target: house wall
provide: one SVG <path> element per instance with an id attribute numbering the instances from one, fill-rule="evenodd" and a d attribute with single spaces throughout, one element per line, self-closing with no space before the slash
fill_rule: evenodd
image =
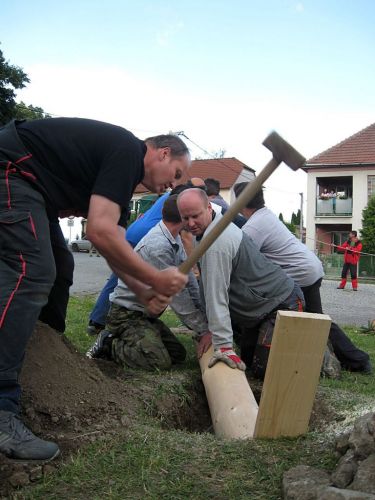
<path id="1" fill-rule="evenodd" d="M 235 181 L 233 185 L 234 185 L 241 182 L 249 182 L 255 179 L 255 173 L 252 171 L 245 168 L 244 168 L 238 177 Z M 229 204 L 233 203 L 235 200 L 235 196 L 232 188 L 225 190 L 221 190 L 220 194 L 227 202 Z M 223 191 L 225 191 L 225 195 L 224 197 Z"/>
<path id="2" fill-rule="evenodd" d="M 240 182 L 247 182 L 251 181 L 255 179 L 255 175 L 253 171 L 248 168 L 243 168 L 240 174 L 235 181 L 233 185 Z M 232 186 L 225 188 L 221 188 L 220 194 L 228 204 L 232 204 L 235 198 L 233 191 Z M 145 195 L 151 192 L 143 192 L 141 193 L 134 193 L 132 199 L 135 201 L 141 198 Z"/>
<path id="3" fill-rule="evenodd" d="M 375 169 L 365 169 L 353 171 L 347 168 L 340 171 L 337 169 L 324 170 L 320 169 L 309 170 L 307 178 L 307 199 L 306 222 L 306 245 L 313 251 L 316 247 L 315 241 L 316 239 L 316 225 L 333 225 L 337 227 L 339 225 L 350 225 L 352 229 L 359 231 L 362 226 L 362 210 L 366 207 L 368 202 L 367 187 L 367 179 L 368 175 L 375 175 Z M 352 216 L 331 217 L 327 216 L 316 217 L 316 192 L 317 178 L 328 177 L 344 177 L 346 176 L 352 176 L 353 180 L 353 199 Z"/>
<path id="4" fill-rule="evenodd" d="M 229 205 L 231 202 L 231 189 L 221 189 L 220 192 L 220 194 Z"/>
<path id="5" fill-rule="evenodd" d="M 317 244 L 316 249 L 320 254 L 324 253 L 325 254 L 330 254 L 331 252 L 331 247 L 330 247 L 332 236 L 331 238 L 331 233 L 328 229 L 327 231 L 325 226 L 322 227 L 320 226 L 316 228 L 316 236 Z"/>
<path id="6" fill-rule="evenodd" d="M 368 202 L 367 181 L 369 175 L 375 175 L 375 169 L 367 169 L 355 173 L 353 177 L 353 214 L 352 229 L 359 231 L 362 227 L 362 213 L 363 209 L 367 206 Z"/>

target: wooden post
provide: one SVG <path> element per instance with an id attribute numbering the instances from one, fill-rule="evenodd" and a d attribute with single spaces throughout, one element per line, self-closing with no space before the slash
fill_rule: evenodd
<path id="1" fill-rule="evenodd" d="M 330 317 L 322 314 L 302 313 L 287 311 L 278 311 L 267 368 L 259 408 L 254 437 L 263 437 L 274 438 L 282 436 L 296 436 L 306 433 L 318 384 L 323 357 L 327 342 L 331 321 Z"/>
<path id="2" fill-rule="evenodd" d="M 212 368 L 208 368 L 208 363 L 213 354 L 212 346 L 200 359 L 200 365 L 202 374 L 202 378 L 205 388 L 215 434 L 219 437 L 230 439 L 248 439 L 253 437 L 256 420 L 258 412 L 258 405 L 248 383 L 245 375 L 242 371 L 228 367 L 225 363 L 221 362 L 216 363 Z"/>

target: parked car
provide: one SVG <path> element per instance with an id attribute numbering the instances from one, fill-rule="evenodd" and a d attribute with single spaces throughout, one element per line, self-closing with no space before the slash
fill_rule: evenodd
<path id="1" fill-rule="evenodd" d="M 91 242 L 85 237 L 81 239 L 72 240 L 71 244 L 71 248 L 72 252 L 81 252 L 79 251 L 85 252 L 89 252 L 91 247 Z"/>

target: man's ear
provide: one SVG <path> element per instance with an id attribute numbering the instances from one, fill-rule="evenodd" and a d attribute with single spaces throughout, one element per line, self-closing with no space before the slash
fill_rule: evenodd
<path id="1" fill-rule="evenodd" d="M 164 147 L 159 149 L 159 160 L 162 161 L 166 159 L 170 154 L 170 147 Z"/>

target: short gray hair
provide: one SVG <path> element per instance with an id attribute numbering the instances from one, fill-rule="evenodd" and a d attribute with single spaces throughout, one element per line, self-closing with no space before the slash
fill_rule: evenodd
<path id="1" fill-rule="evenodd" d="M 168 147 L 170 148 L 172 157 L 179 157 L 187 155 L 191 156 L 189 150 L 184 141 L 176 135 L 172 134 L 167 134 L 165 135 L 160 135 L 152 137 L 145 139 L 146 144 L 150 144 L 156 149 Z"/>

